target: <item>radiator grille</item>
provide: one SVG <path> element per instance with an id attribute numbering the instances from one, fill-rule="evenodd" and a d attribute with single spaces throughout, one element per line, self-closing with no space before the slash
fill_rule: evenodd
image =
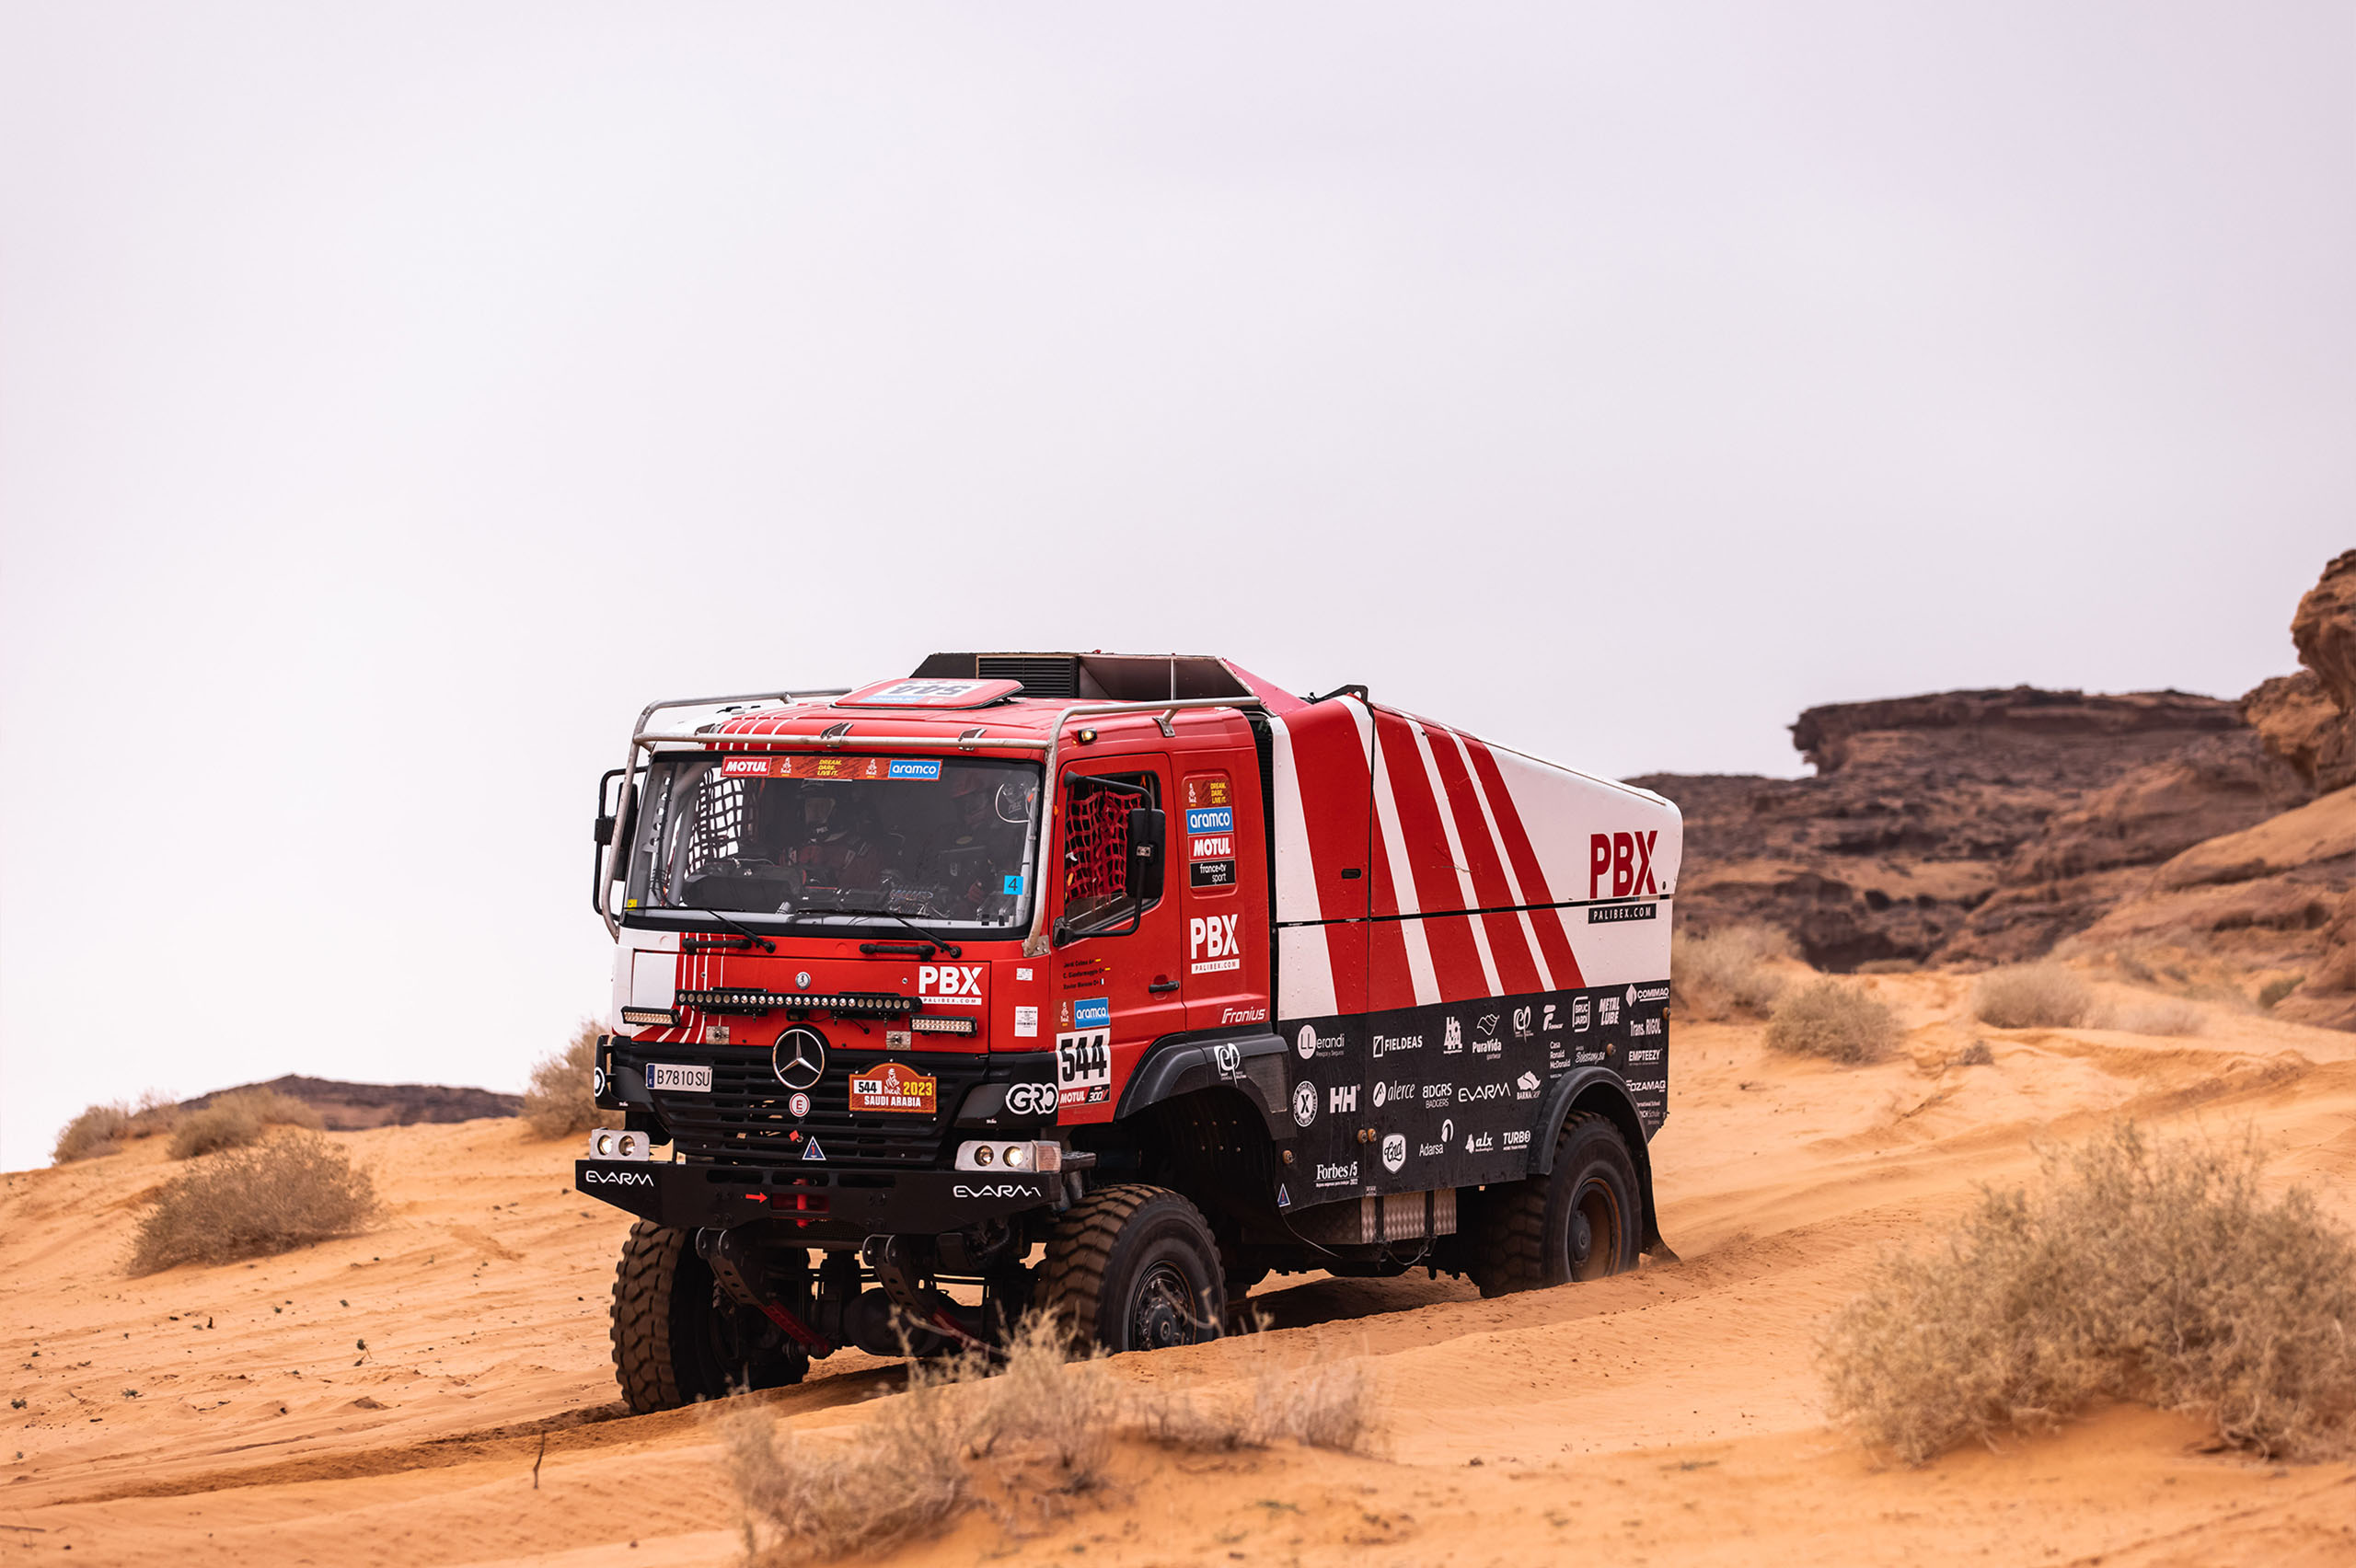
<path id="1" fill-rule="evenodd" d="M 935 1169 L 949 1164 L 953 1153 L 945 1147 L 957 1110 L 971 1089 L 989 1077 L 1012 1078 L 1004 1068 L 992 1075 L 989 1057 L 972 1054 L 829 1050 L 826 1074 L 811 1091 L 812 1112 L 797 1119 L 788 1110 L 789 1090 L 776 1078 L 768 1051 L 665 1044 L 630 1046 L 617 1054 L 619 1065 L 641 1066 L 648 1060 L 711 1066 L 713 1089 L 708 1093 L 656 1090 L 650 1097 L 680 1153 L 690 1159 L 770 1163 L 803 1161 L 808 1139 L 817 1140 L 828 1164 Z M 935 1111 L 930 1115 L 904 1113 L 852 1113 L 848 1106 L 849 1078 L 889 1059 L 937 1078 Z"/>

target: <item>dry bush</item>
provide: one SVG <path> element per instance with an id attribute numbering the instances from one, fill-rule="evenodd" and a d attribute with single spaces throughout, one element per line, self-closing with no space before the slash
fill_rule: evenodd
<path id="1" fill-rule="evenodd" d="M 756 1411 L 733 1414 L 720 1424 L 729 1469 L 745 1507 L 748 1553 L 756 1567 L 859 1554 L 870 1557 L 935 1530 L 969 1507 L 988 1503 L 1005 1516 L 1054 1507 L 1057 1501 L 1102 1484 L 1117 1424 L 1118 1394 L 1095 1365 L 1067 1366 L 1071 1345 L 1058 1320 L 1037 1315 L 1021 1324 L 999 1356 L 978 1351 L 907 1364 L 907 1392 L 886 1400 L 846 1444 L 810 1445 Z M 999 1496 L 987 1494 L 971 1461 L 986 1458 L 1000 1462 Z"/>
<path id="2" fill-rule="evenodd" d="M 520 1113 L 537 1136 L 554 1138 L 588 1132 L 598 1124 L 599 1113 L 593 1098 L 596 1043 L 601 1031 L 594 1021 L 583 1020 L 568 1045 L 538 1062 L 532 1070 Z"/>
<path id="3" fill-rule="evenodd" d="M 1835 1317 L 1821 1351 L 1831 1408 L 1872 1442 L 1918 1464 L 1964 1441 L 2050 1425 L 2102 1399 L 2126 1400 L 2199 1415 L 2228 1444 L 2269 1455 L 2319 1455 L 2345 1449 L 2356 1417 L 2356 1244 L 2298 1189 L 2269 1204 L 2260 1197 L 2258 1149 L 2154 1142 L 2127 1124 L 2073 1150 L 2050 1151 L 2033 1191 L 1988 1191 L 1939 1251 L 1885 1258 L 1866 1291 Z"/>
<path id="4" fill-rule="evenodd" d="M 272 1254 L 360 1230 L 379 1212 L 373 1182 L 366 1171 L 352 1166 L 345 1151 L 317 1132 L 291 1129 L 260 1143 L 235 1148 L 191 1168 L 160 1188 L 139 1226 L 131 1264 L 133 1274 L 144 1274 L 188 1262 L 212 1263 Z"/>
<path id="5" fill-rule="evenodd" d="M 179 1115 L 167 1151 L 171 1159 L 185 1159 L 225 1149 L 244 1147 L 259 1141 L 271 1125 L 287 1125 L 317 1131 L 324 1127 L 320 1113 L 311 1105 L 274 1090 L 252 1089 L 214 1096 L 206 1106 Z"/>
<path id="6" fill-rule="evenodd" d="M 2304 980 L 2304 975 L 2286 975 L 2267 983 L 2258 992 L 2256 1000 L 2259 1009 L 2270 1010 L 2297 989 Z"/>
<path id="7" fill-rule="evenodd" d="M 1764 1035 L 1770 1047 L 1785 1053 L 1820 1056 L 1851 1065 L 1878 1060 L 1893 1048 L 1900 1034 L 1895 1016 L 1886 1005 L 1859 987 L 1827 977 L 1784 997 L 1774 1009 Z"/>
<path id="8" fill-rule="evenodd" d="M 2078 975 L 2059 964 L 2044 963 L 1992 970 L 1981 978 L 1972 998 L 1975 1014 L 1980 1020 L 1997 1028 L 2073 1027 L 2085 1022 L 2094 1008 L 2094 994 Z"/>
<path id="9" fill-rule="evenodd" d="M 1766 966 L 1770 960 L 1796 958 L 1797 952 L 1788 935 L 1780 929 L 1760 925 L 1738 925 L 1701 936 L 1679 930 L 1671 938 L 1671 1003 L 1674 1009 L 1703 1020 L 1764 1015 L 1784 988 L 1784 978 Z"/>
<path id="10" fill-rule="evenodd" d="M 1199 1450 L 1230 1450 L 1288 1441 L 1344 1452 L 1365 1453 L 1376 1445 L 1381 1426 L 1378 1389 L 1361 1360 L 1286 1365 L 1257 1338 L 1269 1327 L 1265 1316 L 1253 1313 L 1248 1330 L 1256 1342 L 1259 1363 L 1248 1399 L 1221 1397 L 1167 1388 L 1145 1398 L 1137 1413 L 1146 1435 L 1164 1446 Z"/>
<path id="11" fill-rule="evenodd" d="M 2200 1033 L 2206 1028 L 2207 1015 L 2198 1007 L 2188 1001 L 2161 997 L 2128 1001 L 2108 1006 L 2097 1014 L 2097 1022 L 2102 1028 L 2154 1036 L 2181 1036 Z"/>
<path id="12" fill-rule="evenodd" d="M 121 1102 L 110 1102 L 87 1107 L 69 1122 L 59 1134 L 52 1148 L 52 1163 L 58 1164 L 119 1153 L 121 1139 L 129 1136 L 133 1113 L 130 1107 Z"/>

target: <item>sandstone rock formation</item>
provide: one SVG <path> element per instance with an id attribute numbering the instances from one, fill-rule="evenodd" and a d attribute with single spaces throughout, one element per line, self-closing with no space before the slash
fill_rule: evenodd
<path id="1" fill-rule="evenodd" d="M 2243 714 L 2259 733 L 2269 752 L 2291 766 L 2320 792 L 2356 784 L 2356 551 L 2348 551 L 2329 562 L 2317 584 L 2303 597 L 2292 622 L 2292 640 L 2305 670 L 2264 682 L 2243 698 Z"/>

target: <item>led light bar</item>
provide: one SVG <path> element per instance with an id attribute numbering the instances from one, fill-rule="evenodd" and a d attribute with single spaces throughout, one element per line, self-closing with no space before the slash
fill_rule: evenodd
<path id="1" fill-rule="evenodd" d="M 677 991 L 679 1004 L 710 1014 L 756 1017 L 780 1009 L 800 1011 L 828 1011 L 838 1017 L 894 1018 L 915 1010 L 915 1000 L 892 993 L 860 992 L 839 993 L 776 992 L 749 986 Z"/>
<path id="2" fill-rule="evenodd" d="M 619 1010 L 624 1022 L 635 1027 L 676 1027 L 680 1020 L 676 1009 L 631 1007 L 625 1007 Z"/>
<path id="3" fill-rule="evenodd" d="M 970 1036 L 978 1033 L 978 1021 L 970 1017 L 954 1017 L 918 1015 L 909 1020 L 911 1030 L 920 1032 Z"/>

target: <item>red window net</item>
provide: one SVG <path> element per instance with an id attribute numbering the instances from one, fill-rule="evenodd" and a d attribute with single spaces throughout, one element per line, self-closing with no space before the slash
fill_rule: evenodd
<path id="1" fill-rule="evenodd" d="M 1140 794 L 1091 786 L 1091 781 L 1075 780 L 1068 796 L 1064 816 L 1065 902 L 1068 908 L 1080 903 L 1119 896 L 1126 891 L 1127 813 L 1145 801 Z"/>

